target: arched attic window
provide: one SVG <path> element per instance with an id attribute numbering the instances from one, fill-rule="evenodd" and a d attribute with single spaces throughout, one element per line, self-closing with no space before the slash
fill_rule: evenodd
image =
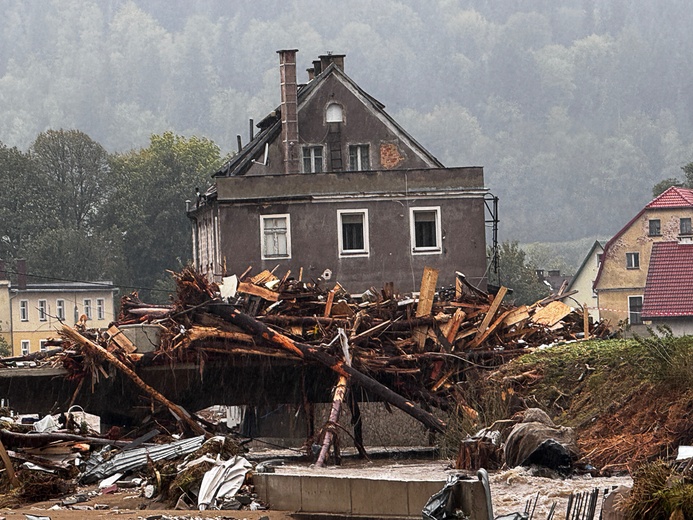
<path id="1" fill-rule="evenodd" d="M 326 109 L 326 115 L 325 113 L 327 123 L 341 123 L 344 121 L 343 116 L 343 109 L 341 105 L 337 103 L 330 103 Z"/>

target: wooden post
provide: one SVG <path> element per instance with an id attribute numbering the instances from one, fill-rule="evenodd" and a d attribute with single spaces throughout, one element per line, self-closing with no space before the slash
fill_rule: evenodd
<path id="1" fill-rule="evenodd" d="M 584 335 L 584 339 L 587 340 L 589 339 L 589 316 L 587 303 L 583 303 L 583 317 Z"/>
<path id="2" fill-rule="evenodd" d="M 329 291 L 327 299 L 324 313 L 324 317 L 328 318 L 331 314 L 332 308 L 333 303 L 335 294 L 335 290 L 334 289 Z"/>
<path id="3" fill-rule="evenodd" d="M 418 317 L 423 317 L 431 314 L 438 276 L 439 270 L 425 266 L 422 278 L 419 294 L 419 299 L 415 316 Z M 423 351 L 428 332 L 428 326 L 423 327 L 416 327 L 413 332 L 413 338 L 417 344 L 417 348 L 419 352 Z"/>
<path id="4" fill-rule="evenodd" d="M 16 475 L 11 461 L 2 441 L 0 441 L 0 457 L 5 466 L 10 483 L 11 486 L 17 488 L 21 485 Z"/>

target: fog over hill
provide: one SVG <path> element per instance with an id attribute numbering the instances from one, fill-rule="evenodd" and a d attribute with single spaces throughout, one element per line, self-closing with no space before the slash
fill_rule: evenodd
<path id="1" fill-rule="evenodd" d="M 247 140 L 249 117 L 257 122 L 279 103 L 277 49 L 297 47 L 300 68 L 327 51 L 346 54 L 346 73 L 381 102 L 412 135 L 448 166 L 483 165 L 488 187 L 500 197 L 501 239 L 529 241 L 563 241 L 614 233 L 651 198 L 652 185 L 665 178 L 680 176 L 680 167 L 693 159 L 693 9 L 683 0 L 656 2 L 645 0 L 537 0 L 493 2 L 482 0 L 319 0 L 202 1 L 138 0 L 56 0 L 50 1 L 0 0 L 0 143 L 27 151 L 39 133 L 49 129 L 78 129 L 114 153 L 148 146 L 149 136 L 170 130 L 179 135 L 211 138 L 225 153 L 235 149 L 237 133 Z"/>

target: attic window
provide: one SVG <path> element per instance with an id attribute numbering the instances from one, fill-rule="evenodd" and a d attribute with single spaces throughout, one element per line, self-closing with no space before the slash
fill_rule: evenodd
<path id="1" fill-rule="evenodd" d="M 343 123 L 343 111 L 342 106 L 336 103 L 332 103 L 327 106 L 326 113 L 326 123 Z"/>
<path id="2" fill-rule="evenodd" d="M 691 223 L 691 218 L 681 218 L 680 221 L 680 235 L 693 235 L 693 229 Z"/>

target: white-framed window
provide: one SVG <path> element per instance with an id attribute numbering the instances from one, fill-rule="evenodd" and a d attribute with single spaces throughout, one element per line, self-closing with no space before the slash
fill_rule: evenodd
<path id="1" fill-rule="evenodd" d="M 28 315 L 28 300 L 20 300 L 20 321 L 25 322 L 29 320 Z"/>
<path id="2" fill-rule="evenodd" d="M 680 218 L 680 234 L 683 235 L 693 235 L 693 230 L 691 220 L 691 218 Z"/>
<path id="3" fill-rule="evenodd" d="M 358 145 L 349 145 L 349 162 L 351 171 L 365 171 L 370 170 L 369 144 L 360 144 Z"/>
<path id="4" fill-rule="evenodd" d="M 105 316 L 105 300 L 101 298 L 100 298 L 96 300 L 97 321 L 98 320 L 104 320 Z"/>
<path id="5" fill-rule="evenodd" d="M 412 250 L 413 254 L 421 254 L 442 253 L 442 237 L 440 207 L 420 207 L 418 208 L 410 208 L 410 227 Z"/>
<path id="6" fill-rule="evenodd" d="M 626 265 L 627 269 L 639 269 L 639 253 L 637 252 L 629 252 L 627 253 L 626 254 Z"/>
<path id="7" fill-rule="evenodd" d="M 629 318 L 629 323 L 633 325 L 642 324 L 642 320 L 643 296 L 628 296 Z"/>
<path id="8" fill-rule="evenodd" d="M 21 340 L 21 355 L 28 355 L 30 350 L 30 340 Z"/>
<path id="9" fill-rule="evenodd" d="M 47 300 L 43 299 L 39 300 L 38 301 L 38 310 L 39 320 L 42 321 L 47 321 Z"/>
<path id="10" fill-rule="evenodd" d="M 65 304 L 64 300 L 60 299 L 56 299 L 56 314 L 57 318 L 61 321 L 65 321 Z"/>
<path id="11" fill-rule="evenodd" d="M 323 171 L 323 146 L 319 145 L 303 146 L 303 169 L 304 173 L 319 173 Z"/>
<path id="12" fill-rule="evenodd" d="M 92 318 L 92 306 L 91 299 L 84 299 L 83 304 L 83 312 L 87 319 L 91 320 Z"/>
<path id="13" fill-rule="evenodd" d="M 276 215 L 265 215 L 261 216 L 261 235 L 262 259 L 291 258 L 291 245 L 290 214 L 278 214 Z"/>
<path id="14" fill-rule="evenodd" d="M 369 242 L 368 209 L 359 209 L 357 210 L 338 210 L 338 234 L 339 256 L 368 256 L 369 252 Z"/>
<path id="15" fill-rule="evenodd" d="M 325 119 L 327 123 L 341 123 L 344 121 L 343 108 L 340 104 L 336 103 L 330 103 L 327 107 L 325 113 Z"/>
<path id="16" fill-rule="evenodd" d="M 39 341 L 40 345 L 40 351 L 46 351 L 47 347 L 47 340 L 43 339 Z"/>

